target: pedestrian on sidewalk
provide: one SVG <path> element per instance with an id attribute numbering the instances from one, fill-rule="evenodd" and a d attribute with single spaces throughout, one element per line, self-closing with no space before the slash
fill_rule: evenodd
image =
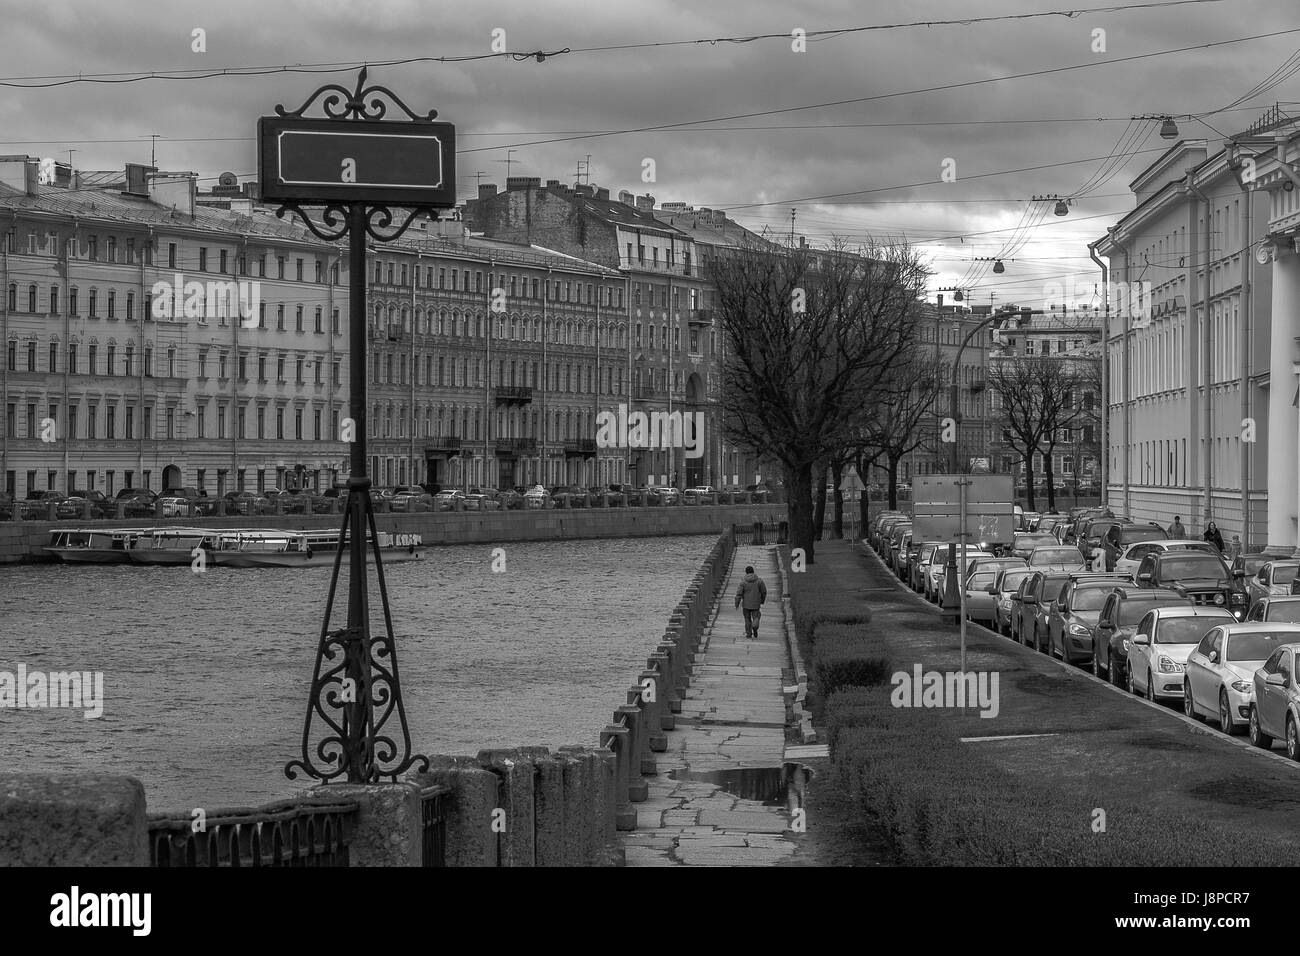
<path id="1" fill-rule="evenodd" d="M 1229 546 L 1229 553 L 1230 557 L 1235 564 L 1236 559 L 1240 557 L 1242 553 L 1242 545 L 1239 535 L 1234 535 Z"/>
<path id="2" fill-rule="evenodd" d="M 1182 525 L 1180 516 L 1176 516 L 1168 531 L 1171 538 L 1177 540 L 1186 538 L 1186 528 Z"/>
<path id="3" fill-rule="evenodd" d="M 1224 541 L 1221 533 L 1214 522 L 1209 522 L 1203 537 L 1205 541 L 1213 543 L 1222 554 L 1224 549 Z"/>
<path id="4" fill-rule="evenodd" d="M 765 582 L 756 574 L 753 566 L 746 566 L 744 577 L 739 584 L 735 597 L 735 607 L 741 608 L 743 602 L 743 612 L 747 638 L 757 639 L 758 628 L 761 617 L 761 605 L 765 603 L 767 594 Z"/>

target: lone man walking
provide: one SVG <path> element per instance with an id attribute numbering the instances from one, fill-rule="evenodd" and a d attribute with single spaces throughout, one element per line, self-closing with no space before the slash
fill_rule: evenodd
<path id="1" fill-rule="evenodd" d="M 1172 539 L 1186 539 L 1186 528 L 1182 525 L 1180 516 L 1176 516 L 1168 531 Z"/>
<path id="2" fill-rule="evenodd" d="M 742 605 L 747 638 L 757 639 L 761 613 L 761 605 L 765 603 L 767 594 L 765 582 L 756 574 L 753 566 L 746 566 L 744 577 L 739 584 L 735 596 L 735 606 L 740 609 Z"/>

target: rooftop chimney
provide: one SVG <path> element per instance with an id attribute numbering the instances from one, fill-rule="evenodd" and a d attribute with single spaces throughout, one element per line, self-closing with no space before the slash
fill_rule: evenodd
<path id="1" fill-rule="evenodd" d="M 496 184 L 490 184 L 480 183 L 478 187 L 478 200 L 494 197 L 497 193 L 497 188 Z"/>
<path id="2" fill-rule="evenodd" d="M 560 186 L 559 180 L 547 180 L 547 187 L 553 189 Z"/>
<path id="3" fill-rule="evenodd" d="M 195 211 L 195 198 L 197 190 L 197 174 L 193 172 L 167 172 L 154 174 L 148 178 L 149 194 L 152 201 L 165 208 L 173 208 L 183 215 L 193 218 Z"/>
<path id="4" fill-rule="evenodd" d="M 629 190 L 621 190 L 618 195 L 618 201 L 626 205 L 632 205 L 634 201 L 634 196 Z"/>
<path id="5" fill-rule="evenodd" d="M 609 188 L 599 187 L 595 187 L 595 198 L 599 200 L 609 200 L 610 196 Z"/>
<path id="6" fill-rule="evenodd" d="M 40 163 L 38 159 L 22 155 L 0 156 L 0 183 L 28 194 L 34 194 L 40 173 Z"/>
<path id="7" fill-rule="evenodd" d="M 687 209 L 687 204 L 683 202 L 666 202 L 661 205 L 661 209 L 664 211 L 673 213 L 682 212 Z"/>
<path id="8" fill-rule="evenodd" d="M 539 187 L 541 183 L 540 177 L 529 177 L 520 176 L 516 177 L 508 177 L 506 187 L 507 191 L 511 191 L 519 189 L 526 189 L 532 187 Z"/>
<path id="9" fill-rule="evenodd" d="M 150 197 L 149 174 L 158 172 L 156 167 L 139 164 L 127 163 L 125 167 L 126 184 L 123 190 L 124 194 L 146 198 Z"/>
<path id="10" fill-rule="evenodd" d="M 636 197 L 635 203 L 637 209 L 644 211 L 650 211 L 654 209 L 655 203 L 655 197 L 649 194 Z"/>

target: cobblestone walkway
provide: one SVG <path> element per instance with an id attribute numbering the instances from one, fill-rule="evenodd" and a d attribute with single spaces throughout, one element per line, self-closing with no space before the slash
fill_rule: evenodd
<path id="1" fill-rule="evenodd" d="M 647 777 L 649 800 L 634 805 L 638 815 L 638 829 L 621 834 L 628 866 L 715 865 L 773 865 L 791 858 L 797 846 L 783 795 L 775 803 L 743 798 L 723 788 L 742 789 L 729 781 L 699 779 L 701 775 L 755 768 L 780 771 L 785 747 L 785 706 L 782 690 L 782 669 L 790 665 L 785 645 L 775 548 L 739 545 L 710 630 L 706 635 L 675 730 L 667 732 L 668 752 L 656 755 L 658 776 Z M 734 607 L 734 593 L 747 565 L 752 565 L 769 587 L 757 640 L 746 639 L 742 612 Z"/>

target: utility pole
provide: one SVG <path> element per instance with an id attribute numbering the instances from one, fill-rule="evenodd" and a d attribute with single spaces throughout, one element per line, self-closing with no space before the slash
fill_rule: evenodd
<path id="1" fill-rule="evenodd" d="M 518 150 L 513 149 L 508 149 L 506 159 L 502 160 L 497 160 L 497 162 L 505 162 L 507 169 L 506 168 L 507 188 L 510 175 L 510 169 L 512 162 L 512 154 Z"/>

